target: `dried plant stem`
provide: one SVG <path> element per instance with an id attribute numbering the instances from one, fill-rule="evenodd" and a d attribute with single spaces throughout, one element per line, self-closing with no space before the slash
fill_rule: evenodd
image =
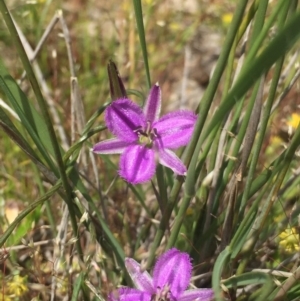
<path id="1" fill-rule="evenodd" d="M 56 277 L 56 272 L 64 260 L 64 254 L 66 242 L 68 226 L 68 222 L 69 212 L 68 208 L 65 204 L 63 207 L 63 212 L 61 221 L 55 241 L 56 243 L 54 247 L 53 253 L 54 263 L 52 280 L 51 285 L 51 301 L 55 301 L 56 291 L 56 286 L 57 282 Z M 66 267 L 66 270 L 68 270 L 68 267 Z"/>
<path id="2" fill-rule="evenodd" d="M 13 109 L 9 106 L 8 106 L 6 102 L 4 102 L 0 97 L 0 106 L 4 109 L 8 111 L 16 120 L 20 121 L 20 118 L 19 117 Z"/>
<path id="3" fill-rule="evenodd" d="M 33 248 L 35 247 L 47 245 L 54 242 L 54 239 L 51 239 L 47 240 L 39 241 L 35 242 L 31 242 L 28 244 L 18 245 L 16 246 L 12 246 L 8 248 L 0 248 L 0 254 L 5 253 L 10 251 L 25 250 L 23 249 Z"/>
<path id="4" fill-rule="evenodd" d="M 299 282 L 300 276 L 300 267 L 298 267 L 295 272 L 293 272 L 291 276 L 286 280 L 280 288 L 274 300 L 275 301 L 285 300 L 286 299 L 286 295 L 290 288 L 292 288 L 295 283 Z"/>
<path id="5" fill-rule="evenodd" d="M 59 115 L 56 108 L 56 105 L 51 95 L 52 93 L 46 81 L 45 80 L 41 70 L 38 64 L 35 59 L 41 48 L 51 32 L 51 31 L 55 25 L 59 20 L 58 16 L 56 14 L 52 19 L 50 23 L 47 27 L 42 37 L 38 43 L 37 47 L 33 50 L 30 45 L 28 41 L 18 25 L 15 20 L 13 20 L 24 48 L 29 59 L 32 63 L 33 68 L 46 100 L 54 122 L 55 128 L 56 128 L 62 143 L 62 146 L 65 150 L 69 148 L 68 140 Z M 26 72 L 23 72 L 22 78 L 25 76 Z"/>

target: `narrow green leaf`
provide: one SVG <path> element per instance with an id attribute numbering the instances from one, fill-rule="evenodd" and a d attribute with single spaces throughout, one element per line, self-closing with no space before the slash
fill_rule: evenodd
<path id="1" fill-rule="evenodd" d="M 225 280 L 223 283 L 227 288 L 233 288 L 242 287 L 250 285 L 252 285 L 250 286 L 262 284 L 262 288 L 256 291 L 252 294 L 248 300 L 262 301 L 266 299 L 269 295 L 273 289 L 274 285 L 271 276 L 267 274 L 259 272 L 251 271 L 253 272 L 246 273 L 238 276 L 234 276 L 230 278 Z M 255 295 L 255 299 L 253 299 L 254 297 Z"/>
<path id="2" fill-rule="evenodd" d="M 10 75 L 0 59 L 0 88 L 5 94 L 8 100 L 15 111 L 18 115 L 23 125 L 35 143 L 44 158 L 50 166 L 54 169 L 54 165 L 48 153 L 48 152 L 54 157 L 54 151 L 48 131 L 45 122 L 41 116 L 34 107 L 29 101 L 24 93 L 19 86 L 15 81 Z"/>
<path id="3" fill-rule="evenodd" d="M 241 274 L 243 275 L 234 276 L 227 279 L 222 283 L 228 288 L 235 288 L 243 286 L 252 285 L 264 284 L 267 281 L 271 279 L 269 275 L 264 273 L 253 271 L 252 272 Z"/>
<path id="4" fill-rule="evenodd" d="M 18 130 L 14 125 L 1 107 L 0 108 L 0 126 L 7 135 L 23 150 L 42 173 L 49 181 L 49 182 L 53 184 L 57 182 L 57 178 L 54 173 L 45 166 L 39 159 L 34 151 Z"/>
<path id="5" fill-rule="evenodd" d="M 133 0 L 134 7 L 136 20 L 139 37 L 144 61 L 144 65 L 146 73 L 146 74 L 147 83 L 149 90 L 151 86 L 151 82 L 150 73 L 148 61 L 147 46 L 145 36 L 145 32 L 143 20 L 143 16 L 141 0 Z"/>
<path id="6" fill-rule="evenodd" d="M 76 279 L 73 287 L 72 299 L 70 300 L 75 301 L 79 300 L 79 294 L 81 287 L 82 284 L 84 280 L 84 275 L 82 271 Z"/>
<path id="7" fill-rule="evenodd" d="M 220 283 L 222 276 L 223 269 L 227 262 L 230 256 L 231 252 L 230 247 L 226 247 L 219 255 L 215 263 L 213 271 L 212 280 L 212 286 L 215 293 L 215 298 L 217 301 L 221 301 L 223 300 L 222 295 L 222 291 L 220 287 Z"/>
<path id="8" fill-rule="evenodd" d="M 7 241 L 6 244 L 7 247 L 12 246 L 18 245 L 20 242 L 22 238 L 26 237 L 27 234 L 31 232 L 29 231 L 32 230 L 34 222 L 34 212 L 31 212 L 22 220 L 16 228 L 13 234 L 9 236 Z M 37 210 L 37 208 L 34 209 Z"/>
<path id="9" fill-rule="evenodd" d="M 38 206 L 42 204 L 52 196 L 56 191 L 60 189 L 62 183 L 58 183 L 55 185 L 46 193 L 36 201 L 26 207 L 16 218 L 8 227 L 5 231 L 0 237 L 0 247 L 4 246 L 3 245 L 12 233 L 14 230 L 24 218 Z"/>
<path id="10" fill-rule="evenodd" d="M 242 222 L 234 236 L 231 241 L 230 246 L 232 250 L 231 258 L 235 258 L 240 251 L 244 244 L 247 239 L 249 233 L 254 222 L 255 221 L 256 215 L 257 206 L 254 203 L 251 208 Z"/>

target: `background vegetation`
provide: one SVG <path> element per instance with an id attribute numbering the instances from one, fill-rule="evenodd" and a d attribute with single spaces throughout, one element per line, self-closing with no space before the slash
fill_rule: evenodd
<path id="1" fill-rule="evenodd" d="M 1 19 L 0 24 L 0 234 L 0 299 L 11 300 L 107 300 L 107 294 L 121 285 L 131 285 L 124 268 L 124 257 L 128 256 L 144 262 L 150 270 L 157 255 L 174 246 L 192 255 L 194 270 L 194 284 L 198 287 L 213 287 L 218 300 L 299 300 L 300 291 L 299 246 L 299 146 L 300 142 L 299 53 L 300 20 L 299 1 L 238 0 L 190 1 L 122 1 L 6 1 L 0 0 Z M 133 187 L 117 177 L 118 156 L 95 156 L 89 151 L 92 145 L 108 136 L 102 114 L 110 99 L 107 65 L 110 59 L 116 62 L 128 94 L 142 105 L 150 85 L 158 81 L 162 87 L 164 111 L 186 108 L 195 110 L 199 115 L 194 135 L 188 147 L 180 152 L 189 169 L 185 179 L 174 176 L 170 171 L 158 166 L 156 178 L 150 183 Z"/>

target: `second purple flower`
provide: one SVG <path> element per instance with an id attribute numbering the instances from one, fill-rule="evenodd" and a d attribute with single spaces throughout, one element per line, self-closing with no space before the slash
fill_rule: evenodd
<path id="1" fill-rule="evenodd" d="M 153 272 L 153 277 L 146 271 L 142 269 L 140 265 L 133 258 L 125 258 L 125 266 L 136 288 L 123 287 L 110 294 L 108 300 L 111 301 L 211 301 L 214 297 L 214 292 L 211 288 L 193 289 L 187 290 L 191 280 L 192 269 L 191 260 L 188 254 L 172 248 L 160 256 L 155 265 Z"/>
<path id="2" fill-rule="evenodd" d="M 182 161 L 178 158 L 172 150 L 188 144 L 192 134 L 197 117 L 193 112 L 187 111 L 177 111 L 167 114 L 160 118 L 159 117 L 161 106 L 161 90 L 158 84 L 152 87 L 143 110 L 129 99 L 125 98 L 118 99 L 112 102 L 105 112 L 105 122 L 108 128 L 116 137 L 98 143 L 93 147 L 92 151 L 98 154 L 121 154 L 119 173 L 121 177 L 130 183 L 135 184 L 146 182 L 152 178 L 155 172 L 157 160 L 163 165 L 171 169 L 178 175 L 184 175 L 186 172 L 186 168 Z"/>

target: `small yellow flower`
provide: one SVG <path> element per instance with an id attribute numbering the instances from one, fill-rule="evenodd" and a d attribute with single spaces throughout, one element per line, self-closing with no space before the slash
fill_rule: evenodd
<path id="1" fill-rule="evenodd" d="M 1 300 L 6 301 L 12 301 L 12 299 L 8 296 L 4 295 L 4 299 L 3 296 Z M 0 286 L 0 288 L 1 288 L 1 287 Z"/>
<path id="2" fill-rule="evenodd" d="M 9 293 L 15 295 L 13 296 L 19 297 L 23 296 L 27 291 L 28 293 L 28 288 L 26 284 L 27 280 L 27 278 L 26 277 L 22 277 L 19 275 L 15 275 L 11 281 L 7 284 L 8 291 Z"/>
<path id="3" fill-rule="evenodd" d="M 283 141 L 279 136 L 271 136 L 270 140 L 270 144 L 273 146 L 278 146 L 282 145 Z"/>
<path id="4" fill-rule="evenodd" d="M 298 251 L 300 250 L 299 243 L 299 235 L 295 227 L 291 228 L 287 228 L 286 230 L 279 234 L 280 241 L 279 244 L 285 251 L 290 253 L 291 252 Z"/>
<path id="5" fill-rule="evenodd" d="M 292 114 L 288 121 L 287 120 L 287 125 L 293 129 L 296 130 L 294 129 L 298 129 L 297 128 L 300 123 L 300 114 L 294 113 L 292 113 Z"/>
<path id="6" fill-rule="evenodd" d="M 229 25 L 231 23 L 233 16 L 233 14 L 231 13 L 225 13 L 227 14 L 223 14 L 222 17 L 222 21 L 224 25 Z"/>
<path id="7" fill-rule="evenodd" d="M 156 1 L 150 0 L 145 0 L 145 4 L 149 5 L 153 5 L 155 2 Z"/>
<path id="8" fill-rule="evenodd" d="M 194 213 L 194 209 L 190 207 L 189 207 L 186 212 L 186 215 L 189 216 L 193 215 Z"/>

